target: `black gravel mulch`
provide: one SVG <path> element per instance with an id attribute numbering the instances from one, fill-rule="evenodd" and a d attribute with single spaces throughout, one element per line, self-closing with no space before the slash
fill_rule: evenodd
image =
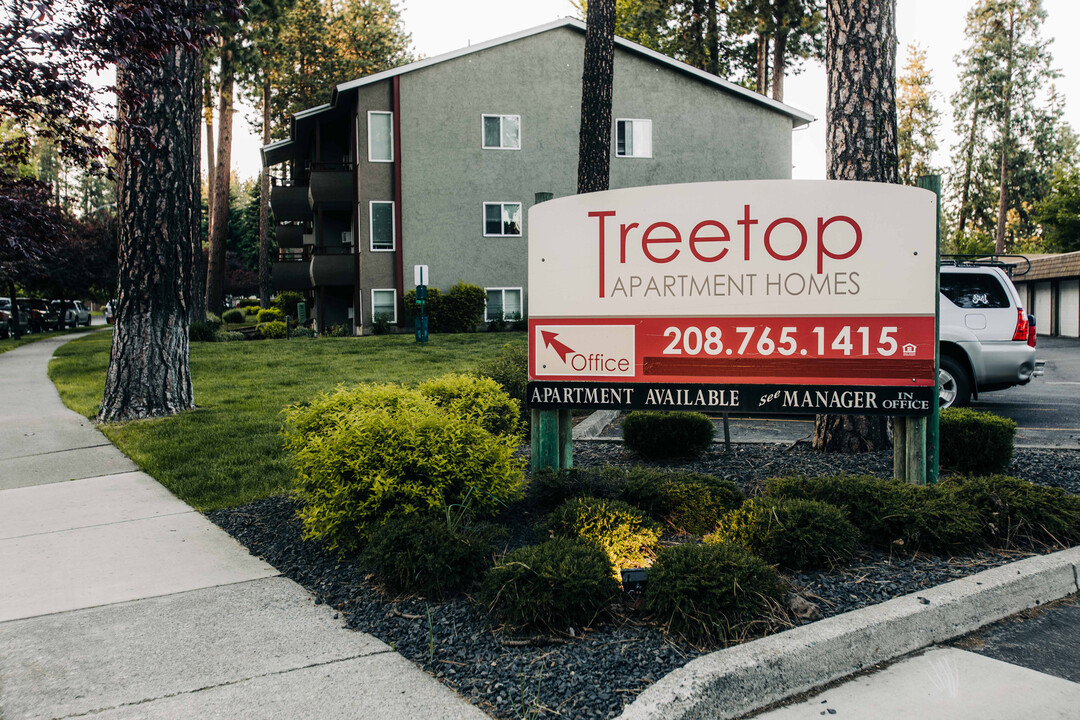
<path id="1" fill-rule="evenodd" d="M 669 640 L 657 628 L 642 624 L 628 595 L 616 619 L 594 628 L 576 628 L 572 637 L 512 639 L 499 634 L 465 597 L 431 605 L 420 599 L 387 597 L 355 564 L 343 562 L 314 543 L 302 541 L 294 500 L 281 496 L 207 514 L 209 518 L 260 557 L 342 614 L 348 627 L 375 635 L 496 718 L 553 717 L 612 718 L 650 684 L 709 649 L 694 648 Z M 949 558 L 925 555 L 894 556 L 866 550 L 844 568 L 792 574 L 788 580 L 827 617 L 925 589 L 1033 554 L 1029 552 L 980 552 Z M 733 445 L 730 453 L 717 452 L 693 462 L 669 463 L 665 467 L 695 470 L 730 479 L 752 492 L 767 478 L 786 475 L 824 475 L 842 472 L 891 477 L 891 452 L 851 455 L 819 454 L 801 445 L 792 448 L 776 445 Z M 1010 471 L 1012 475 L 1080 494 L 1080 451 L 1017 449 Z M 583 466 L 606 464 L 626 465 L 641 462 L 618 443 L 575 442 L 575 465 Z M 511 535 L 515 546 L 529 540 L 520 530 L 528 508 L 518 508 L 509 524 L 519 530 Z"/>

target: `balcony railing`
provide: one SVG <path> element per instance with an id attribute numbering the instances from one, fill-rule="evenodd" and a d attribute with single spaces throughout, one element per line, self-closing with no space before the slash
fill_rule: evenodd
<path id="1" fill-rule="evenodd" d="M 302 254 L 293 255 L 285 253 L 279 253 L 278 259 L 271 264 L 272 284 L 276 290 L 303 290 L 310 289 L 314 286 L 311 275 L 311 267 L 310 260 Z"/>
<path id="2" fill-rule="evenodd" d="M 303 237 L 306 231 L 305 226 L 294 224 L 278 224 L 275 230 L 275 235 L 276 243 L 279 248 L 303 248 Z"/>
<path id="3" fill-rule="evenodd" d="M 354 254 L 350 246 L 322 246 L 312 248 L 311 263 L 311 278 L 316 286 L 350 286 L 355 283 L 356 263 Z"/>
<path id="4" fill-rule="evenodd" d="M 274 185 L 271 189 L 270 203 L 276 220 L 280 222 L 285 221 L 302 222 L 312 220 L 311 205 L 309 199 L 309 190 L 307 185 Z"/>
<path id="5" fill-rule="evenodd" d="M 314 208 L 317 203 L 321 203 L 326 209 L 350 209 L 355 199 L 353 189 L 354 168 L 352 163 L 313 163 L 310 168 L 309 183 L 309 197 L 310 207 Z"/>

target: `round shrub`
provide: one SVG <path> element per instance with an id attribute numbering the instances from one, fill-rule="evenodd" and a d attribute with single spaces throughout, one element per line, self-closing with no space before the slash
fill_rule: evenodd
<path id="1" fill-rule="evenodd" d="M 393 519 L 374 530 L 370 543 L 361 555 L 361 559 L 379 581 L 395 592 L 416 593 L 432 599 L 439 599 L 466 588 L 479 579 L 491 564 L 492 546 L 477 534 L 451 531 L 445 518 L 415 515 Z"/>
<path id="2" fill-rule="evenodd" d="M 458 333 L 463 332 L 474 332 L 479 324 L 483 321 L 487 298 L 486 291 L 481 287 L 463 282 L 458 282 L 450 288 L 448 292 L 440 298 L 438 306 L 439 310 L 437 318 L 440 332 Z"/>
<path id="3" fill-rule="evenodd" d="M 189 324 L 189 342 L 214 342 L 218 331 L 218 327 L 208 322 L 200 322 L 196 321 Z"/>
<path id="4" fill-rule="evenodd" d="M 280 309 L 274 308 L 260 309 L 257 314 L 257 320 L 259 323 L 280 322 L 284 322 L 285 314 Z"/>
<path id="5" fill-rule="evenodd" d="M 743 637 L 756 628 L 767 625 L 773 608 L 784 595 L 784 586 L 775 570 L 764 561 L 737 545 L 726 543 L 711 543 L 702 545 L 684 544 L 662 549 L 649 573 L 642 607 L 671 633 L 698 645 L 724 643 Z"/>
<path id="6" fill-rule="evenodd" d="M 246 339 L 246 337 L 242 332 L 224 331 L 218 331 L 215 335 L 215 342 L 227 342 L 242 341 Z"/>
<path id="7" fill-rule="evenodd" d="M 576 467 L 556 470 L 545 468 L 534 474 L 530 483 L 530 492 L 544 508 L 552 508 L 571 498 L 589 497 L 608 498 L 618 498 L 625 481 L 625 472 L 620 468 L 611 467 L 597 468 L 584 468 Z"/>
<path id="8" fill-rule="evenodd" d="M 625 483 L 620 495 L 622 499 L 638 507 L 675 528 L 693 534 L 704 534 L 713 530 L 724 514 L 741 506 L 744 499 L 743 492 L 735 483 L 704 474 L 637 467 L 625 472 Z"/>
<path id="9" fill-rule="evenodd" d="M 226 310 L 222 317 L 225 323 L 243 323 L 246 319 L 246 315 L 244 311 L 237 308 Z"/>
<path id="10" fill-rule="evenodd" d="M 312 338 L 317 334 L 310 328 L 303 326 L 292 328 L 291 334 L 293 338 L 301 338 L 299 337 Z"/>
<path id="11" fill-rule="evenodd" d="M 1070 546 L 1080 543 L 1080 498 L 1060 489 L 1037 485 L 1027 481 L 1011 477 L 997 476 L 969 478 L 955 477 L 945 479 L 941 485 L 950 506 L 971 505 L 978 515 L 981 535 L 989 542 L 999 546 L 1009 547 L 1018 543 L 1037 542 Z"/>
<path id="12" fill-rule="evenodd" d="M 304 297 L 302 293 L 294 291 L 285 291 L 279 293 L 271 302 L 272 307 L 280 311 L 282 315 L 297 318 L 298 316 L 297 307 L 299 303 L 304 301 Z"/>
<path id="13" fill-rule="evenodd" d="M 544 527 L 557 537 L 577 539 L 594 544 L 602 549 L 616 572 L 621 569 L 643 565 L 653 555 L 653 551 L 661 535 L 661 529 L 639 510 L 621 501 L 592 498 L 578 498 L 567 501 L 554 510 Z"/>
<path id="14" fill-rule="evenodd" d="M 492 435 L 473 421 L 435 407 L 359 408 L 346 413 L 302 442 L 289 442 L 297 477 L 295 482 L 305 536 L 323 541 L 328 548 L 343 554 L 361 548 L 379 525 L 392 518 L 419 513 L 441 512 L 455 504 L 473 516 L 491 516 L 507 503 L 520 497 L 523 483 L 522 461 L 514 456 L 515 444 L 509 439 Z"/>
<path id="15" fill-rule="evenodd" d="M 571 539 L 557 538 L 538 545 L 521 548 L 508 554 L 488 571 L 477 598 L 487 608 L 493 618 L 511 632 L 526 630 L 557 631 L 588 626 L 598 617 L 617 595 L 619 587 L 612 575 L 610 561 L 597 546 Z"/>
<path id="16" fill-rule="evenodd" d="M 411 409 L 434 413 L 436 409 L 434 402 L 417 391 L 397 384 L 367 383 L 351 387 L 340 385 L 335 390 L 320 394 L 307 403 L 288 406 L 282 411 L 285 419 L 282 431 L 285 447 L 289 451 L 295 453 L 303 449 L 313 437 L 330 431 L 342 422 L 354 411 L 373 409 L 392 411 L 400 409 Z"/>
<path id="17" fill-rule="evenodd" d="M 819 567 L 845 561 L 853 556 L 859 533 L 848 519 L 845 512 L 835 506 L 811 500 L 766 498 L 749 500 L 739 509 L 724 516 L 715 532 L 705 538 L 707 542 L 731 542 L 742 546 L 771 563 L 794 569 Z"/>
<path id="18" fill-rule="evenodd" d="M 236 307 L 240 309 L 251 308 L 259 308 L 260 304 L 259 300 L 255 298 L 242 298 L 236 303 Z"/>
<path id="19" fill-rule="evenodd" d="M 1009 419 L 965 408 L 948 408 L 940 412 L 939 457 L 941 466 L 965 474 L 989 474 L 1005 472 L 1010 465 L 1013 453 L 1016 423 Z"/>
<path id="20" fill-rule="evenodd" d="M 510 397 L 495 381 L 489 378 L 457 374 L 448 374 L 424 382 L 419 387 L 419 391 L 438 405 L 450 411 L 475 420 L 488 431 L 501 436 L 517 437 L 520 430 L 520 410 L 518 402 Z"/>
<path id="21" fill-rule="evenodd" d="M 262 322 L 258 324 L 256 329 L 261 336 L 268 339 L 281 339 L 286 337 L 287 331 L 285 323 L 280 321 L 272 321 L 270 322 Z"/>
<path id="22" fill-rule="evenodd" d="M 714 429 L 711 420 L 701 413 L 683 412 L 635 412 L 627 413 L 622 425 L 624 444 L 631 450 L 645 458 L 658 460 L 698 455 L 712 443 Z"/>

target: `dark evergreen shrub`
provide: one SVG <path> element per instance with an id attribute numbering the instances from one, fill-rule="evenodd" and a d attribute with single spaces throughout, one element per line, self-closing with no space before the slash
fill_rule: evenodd
<path id="1" fill-rule="evenodd" d="M 771 563 L 794 569 L 813 568 L 844 562 L 853 556 L 859 533 L 841 509 L 823 502 L 800 499 L 781 499 L 764 497 L 748 501 L 740 508 L 724 516 L 715 532 L 706 537 L 706 542 L 731 542 L 742 546 Z"/>
<path id="2" fill-rule="evenodd" d="M 1010 465 L 1013 453 L 1016 423 L 1009 419 L 965 408 L 948 408 L 940 412 L 939 458 L 941 466 L 965 474 L 992 474 L 1005 472 Z"/>
<path id="3" fill-rule="evenodd" d="M 392 325 L 390 315 L 383 313 L 379 313 L 373 318 L 372 327 L 372 333 L 375 335 L 383 335 L 389 333 Z"/>
<path id="4" fill-rule="evenodd" d="M 189 342 L 213 342 L 217 340 L 216 335 L 221 323 L 205 322 L 200 322 L 196 321 L 189 324 Z"/>
<path id="5" fill-rule="evenodd" d="M 440 332 L 461 333 L 475 332 L 478 326 L 483 321 L 487 295 L 484 289 L 478 286 L 458 281 L 446 294 L 440 298 L 438 319 Z"/>
<path id="6" fill-rule="evenodd" d="M 291 330 L 291 337 L 296 338 L 312 338 L 316 336 L 316 333 L 310 328 L 301 325 L 300 327 L 296 327 Z"/>
<path id="7" fill-rule="evenodd" d="M 275 322 L 273 321 L 283 322 L 285 318 L 285 314 L 278 308 L 268 308 L 257 311 L 257 322 L 262 323 Z"/>
<path id="8" fill-rule="evenodd" d="M 635 412 L 628 413 L 622 424 L 624 442 L 627 447 L 645 458 L 658 460 L 697 455 L 710 446 L 713 438 L 714 429 L 711 420 L 703 414 L 687 412 Z"/>
<path id="9" fill-rule="evenodd" d="M 615 498 L 619 496 L 625 483 L 625 471 L 620 468 L 607 467 L 603 468 L 577 468 L 561 469 L 557 471 L 546 468 L 535 473 L 530 482 L 530 492 L 544 508 L 552 508 L 571 498 L 589 497 L 606 498 Z"/>
<path id="10" fill-rule="evenodd" d="M 643 608 L 671 633 L 699 645 L 724 643 L 744 637 L 755 629 L 767 626 L 774 607 L 784 595 L 784 586 L 775 570 L 763 560 L 737 545 L 726 543 L 684 544 L 661 549 L 655 563 L 650 570 L 644 596 Z"/>
<path id="11" fill-rule="evenodd" d="M 704 534 L 713 530 L 724 514 L 741 506 L 745 495 L 735 483 L 703 474 L 638 467 L 623 471 L 625 481 L 619 495 L 622 499 L 642 509 L 676 529 L 695 534 Z"/>
<path id="12" fill-rule="evenodd" d="M 246 315 L 243 310 L 236 308 L 225 311 L 222 317 L 224 322 L 229 323 L 243 323 L 246 319 Z"/>
<path id="13" fill-rule="evenodd" d="M 491 565 L 492 547 L 480 533 L 456 532 L 451 530 L 445 517 L 413 515 L 390 520 L 376 529 L 372 534 L 370 543 L 361 555 L 361 561 L 383 583 L 392 591 L 419 594 L 427 598 L 438 599 L 465 589 L 481 578 L 487 568 Z"/>
<path id="14" fill-rule="evenodd" d="M 1032 542 L 1070 546 L 1080 543 L 1080 498 L 1060 489 L 1038 485 L 1016 478 L 998 475 L 972 478 L 954 477 L 945 479 L 941 486 L 946 493 L 950 505 L 966 504 L 973 506 L 978 515 L 981 534 L 989 542 L 997 546 L 1005 547 Z"/>
<path id="15" fill-rule="evenodd" d="M 544 527 L 555 536 L 577 539 L 594 544 L 601 548 L 610 561 L 614 570 L 640 566 L 652 557 L 654 549 L 661 536 L 661 528 L 639 510 L 621 501 L 595 498 L 575 498 L 567 501 L 554 510 Z"/>
<path id="16" fill-rule="evenodd" d="M 481 363 L 477 368 L 477 374 L 490 378 L 499 384 L 508 395 L 519 402 L 521 420 L 527 424 L 529 413 L 526 402 L 526 391 L 528 379 L 528 346 L 523 344 L 507 344 L 502 349 L 489 359 Z"/>
<path id="17" fill-rule="evenodd" d="M 599 547 L 577 540 L 557 538 L 538 545 L 521 548 L 506 555 L 488 571 L 478 595 L 478 601 L 487 607 L 493 618 L 511 632 L 527 630 L 558 631 L 589 626 L 600 616 L 617 595 L 619 587 L 613 576 L 610 562 Z"/>
<path id="18" fill-rule="evenodd" d="M 441 296 L 438 288 L 428 287 L 427 292 L 427 298 L 424 309 L 428 318 L 429 332 L 440 332 L 440 324 Z M 416 301 L 416 289 L 405 292 L 404 301 L 407 323 L 411 325 L 414 318 L 419 316 L 419 307 Z"/>

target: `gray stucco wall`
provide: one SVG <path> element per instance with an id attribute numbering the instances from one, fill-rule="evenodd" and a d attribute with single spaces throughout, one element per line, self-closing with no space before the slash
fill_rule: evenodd
<path id="1" fill-rule="evenodd" d="M 360 301 L 364 324 L 370 325 L 372 316 L 371 299 L 371 289 L 394 288 L 396 283 L 395 252 L 372 251 L 370 240 L 370 201 L 396 201 L 394 194 L 394 163 L 369 162 L 368 157 L 367 111 L 392 111 L 392 82 L 388 80 L 359 88 L 357 103 L 357 129 L 359 240 L 361 290 Z"/>
<path id="2" fill-rule="evenodd" d="M 527 290 L 527 220 L 521 238 L 484 238 L 482 206 L 485 201 L 521 201 L 524 216 L 537 192 L 551 192 L 557 197 L 575 193 L 584 35 L 572 28 L 560 28 L 401 75 L 401 114 L 403 242 L 406 283 L 411 281 L 413 264 L 429 264 L 433 285 L 445 289 L 460 279 L 486 287 L 520 287 Z M 652 119 L 652 159 L 611 157 L 611 186 L 615 187 L 716 180 L 791 178 L 791 119 L 679 72 L 617 48 L 613 97 L 613 118 Z M 481 148 L 481 118 L 483 114 L 521 115 L 521 150 L 485 150 Z"/>

